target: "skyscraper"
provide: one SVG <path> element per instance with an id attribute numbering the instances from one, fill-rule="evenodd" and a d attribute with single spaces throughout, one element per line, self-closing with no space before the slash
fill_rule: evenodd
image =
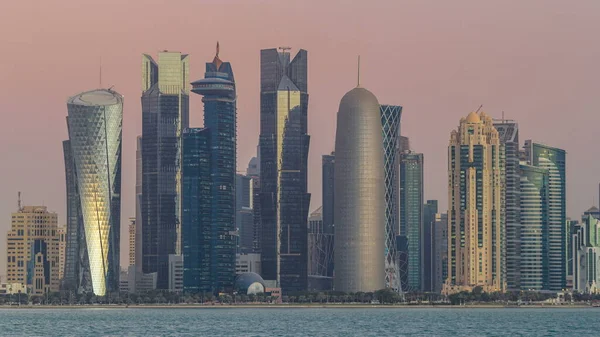
<path id="1" fill-rule="evenodd" d="M 257 146 L 257 157 L 252 157 L 249 163 L 245 174 L 252 179 L 252 184 L 253 224 L 253 232 L 252 253 L 256 254 L 260 254 L 261 250 L 262 226 L 260 214 L 260 206 L 259 202 L 260 198 L 260 151 Z"/>
<path id="2" fill-rule="evenodd" d="M 463 290 L 468 290 L 480 285 L 484 291 L 505 291 L 504 268 L 504 218 L 503 202 L 504 170 L 503 155 L 498 133 L 494 126 L 491 118 L 484 113 L 471 112 L 466 118 L 461 118 L 458 130 L 452 130 L 448 151 L 448 189 L 449 211 L 448 278 L 445 285 L 445 293 Z"/>
<path id="3" fill-rule="evenodd" d="M 310 137 L 307 132 L 308 93 L 307 80 L 307 51 L 300 49 L 291 62 L 289 48 L 283 46 L 280 50 L 272 49 L 261 50 L 261 116 L 259 145 L 260 149 L 260 213 L 262 225 L 261 258 L 263 279 L 275 280 L 284 292 L 307 290 L 307 222 L 310 196 L 307 192 L 307 167 L 309 143 Z"/>
<path id="4" fill-rule="evenodd" d="M 238 174 L 236 176 L 236 197 L 235 201 L 236 205 L 236 215 L 235 219 L 236 223 L 236 227 L 238 234 L 237 253 L 249 254 L 253 252 L 254 233 L 253 188 L 253 182 L 251 177 L 246 175 Z"/>
<path id="5" fill-rule="evenodd" d="M 66 226 L 58 226 L 57 233 L 59 237 L 59 271 L 58 278 L 61 282 L 64 276 L 65 264 L 66 241 Z"/>
<path id="6" fill-rule="evenodd" d="M 521 164 L 520 169 L 520 221 L 519 268 L 520 290 L 548 290 L 549 283 L 548 274 L 548 217 L 549 173 L 547 169 Z"/>
<path id="7" fill-rule="evenodd" d="M 596 294 L 600 291 L 599 287 L 600 277 L 600 221 L 592 216 L 588 216 L 580 225 L 575 225 L 573 229 L 573 233 L 571 237 L 572 243 L 573 255 L 575 262 L 573 265 L 573 290 L 582 293 L 592 293 Z"/>
<path id="8" fill-rule="evenodd" d="M 505 171 L 506 181 L 504 193 L 505 204 L 506 250 L 506 281 L 508 290 L 518 290 L 522 288 L 520 284 L 521 276 L 520 265 L 521 267 L 521 238 L 520 201 L 519 146 L 519 133 L 518 124 L 514 121 L 506 120 L 494 121 L 494 126 L 498 132 L 501 145 L 504 147 L 505 159 Z"/>
<path id="9" fill-rule="evenodd" d="M 433 238 L 432 261 L 432 291 L 437 293 L 441 292 L 445 281 L 448 275 L 448 218 L 447 213 L 439 213 L 435 215 L 435 219 L 433 225 Z"/>
<path id="10" fill-rule="evenodd" d="M 561 149 L 551 147 L 534 142 L 526 139 L 524 147 L 524 154 L 528 164 L 547 169 L 549 173 L 548 194 L 548 265 L 549 279 L 548 290 L 555 291 L 560 291 L 566 287 L 566 229 L 565 227 L 566 219 L 566 152 Z"/>
<path id="11" fill-rule="evenodd" d="M 134 266 L 136 262 L 135 263 L 136 237 L 136 219 L 137 218 L 133 217 L 129 219 L 129 226 L 128 230 L 129 236 L 129 266 Z"/>
<path id="12" fill-rule="evenodd" d="M 322 206 L 310 214 L 308 226 L 308 256 L 309 264 L 308 268 L 309 288 L 310 291 L 328 291 L 332 289 L 333 265 L 333 233 L 326 233 L 323 218 Z"/>
<path id="13" fill-rule="evenodd" d="M 141 203 L 142 243 L 142 269 L 144 273 L 157 273 L 157 289 L 168 289 L 169 254 L 180 254 L 181 186 L 181 132 L 189 126 L 189 57 L 178 52 L 163 51 L 158 54 L 158 64 L 147 54 L 142 55 L 142 95 L 141 99 L 142 109 L 142 199 Z"/>
<path id="14" fill-rule="evenodd" d="M 11 228 L 7 233 L 6 240 L 6 251 L 7 259 L 6 282 L 11 283 L 19 283 L 28 287 L 33 295 L 42 295 L 59 290 L 59 264 L 60 260 L 59 251 L 60 239 L 58 231 L 57 214 L 52 212 L 48 212 L 46 206 L 27 206 L 19 208 L 17 212 L 12 213 Z"/>
<path id="15" fill-rule="evenodd" d="M 337 117 L 335 149 L 335 176 L 334 180 L 335 192 L 334 218 L 335 228 L 335 268 L 334 287 L 335 291 L 354 292 L 371 292 L 385 287 L 385 263 L 382 254 L 385 243 L 385 190 L 383 142 L 380 111 L 380 106 L 375 96 L 369 91 L 359 86 L 345 94 L 341 100 Z"/>
<path id="16" fill-rule="evenodd" d="M 204 128 L 194 128 L 185 130 L 183 140 L 183 219 L 182 223 L 183 235 L 183 265 L 184 271 L 183 284 L 184 290 L 192 292 L 219 292 L 232 290 L 235 276 L 236 246 L 237 239 L 235 218 L 236 208 L 236 92 L 234 75 L 230 63 L 222 61 L 219 57 L 219 43 L 212 62 L 206 62 L 205 78 L 192 83 L 192 92 L 203 96 L 204 110 Z"/>
<path id="17" fill-rule="evenodd" d="M 385 201 L 385 216 L 386 220 L 385 229 L 385 246 L 384 253 L 386 286 L 396 289 L 400 286 L 398 279 L 396 252 L 396 241 L 398 222 L 398 181 L 397 177 L 398 173 L 398 162 L 397 158 L 400 132 L 400 123 L 402 107 L 391 105 L 381 105 L 380 108 L 382 131 L 384 158 Z"/>
<path id="18" fill-rule="evenodd" d="M 333 220 L 334 216 L 334 179 L 335 157 L 335 152 L 333 152 L 329 155 L 322 155 L 322 202 L 323 200 L 322 212 L 324 233 L 333 234 L 334 230 L 334 224 Z"/>
<path id="19" fill-rule="evenodd" d="M 70 98 L 67 103 L 70 152 L 77 184 L 77 193 L 81 209 L 82 221 L 77 234 L 80 247 L 85 245 L 87 253 L 79 262 L 81 266 L 80 274 L 89 272 L 92 289 L 96 295 L 103 296 L 108 292 L 119 291 L 120 208 L 121 176 L 121 151 L 123 108 L 123 97 L 113 90 L 98 89 L 79 94 Z M 70 170 L 70 163 L 66 163 L 66 171 Z M 67 178 L 68 190 L 72 183 Z M 80 281 L 79 287 L 88 287 Z M 67 229 L 73 229 L 73 225 Z"/>
<path id="20" fill-rule="evenodd" d="M 408 151 L 400 154 L 399 167 L 400 186 L 399 198 L 400 236 L 403 237 L 406 243 L 405 250 L 402 254 L 406 254 L 408 258 L 400 260 L 399 272 L 401 280 L 406 280 L 408 288 L 403 290 L 422 290 L 424 252 L 423 251 L 423 186 L 423 154 Z"/>
<path id="21" fill-rule="evenodd" d="M 433 261 L 434 251 L 433 253 L 434 245 L 434 237 L 435 233 L 434 230 L 436 215 L 438 212 L 438 200 L 427 200 L 423 208 L 423 227 L 422 231 L 423 241 L 422 239 L 423 247 L 423 273 L 422 271 L 423 279 L 423 284 L 422 291 L 427 292 L 433 291 L 434 284 L 433 286 L 434 265 Z"/>

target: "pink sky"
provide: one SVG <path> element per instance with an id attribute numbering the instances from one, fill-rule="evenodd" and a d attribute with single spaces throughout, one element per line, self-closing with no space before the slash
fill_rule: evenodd
<path id="1" fill-rule="evenodd" d="M 342 95 L 356 84 L 356 55 L 361 54 L 361 84 L 373 92 L 381 103 L 403 105 L 402 134 L 411 138 L 412 149 L 425 154 L 425 198 L 439 199 L 443 208 L 447 205 L 447 147 L 450 131 L 457 126 L 459 119 L 482 104 L 488 114 L 519 120 L 521 141 L 529 138 L 568 150 L 568 215 L 576 218 L 597 199 L 600 164 L 598 146 L 600 67 L 600 2 L 596 0 L 513 0 L 491 1 L 461 0 L 284 1 L 120 0 L 12 0 L 0 4 L 0 148 L 1 155 L 0 194 L 0 275 L 5 274 L 5 232 L 10 226 L 10 212 L 15 211 L 17 191 L 22 191 L 25 204 L 44 204 L 59 214 L 60 224 L 65 222 L 65 185 L 61 142 L 66 138 L 66 99 L 70 96 L 99 86 L 99 63 L 102 58 L 104 87 L 112 86 L 125 96 L 123 137 L 122 228 L 121 262 L 127 263 L 127 217 L 134 215 L 135 139 L 141 133 L 140 86 L 141 54 L 167 49 L 191 54 L 191 79 L 203 78 L 203 63 L 213 59 L 215 42 L 220 40 L 222 59 L 232 63 L 238 87 L 238 169 L 244 170 L 256 147 L 259 129 L 259 49 L 285 45 L 309 50 L 309 131 L 311 135 L 309 188 L 313 195 L 311 210 L 321 205 L 321 155 L 333 150 L 336 112 Z M 202 125 L 201 97 L 194 95 L 191 101 L 192 126 Z"/>

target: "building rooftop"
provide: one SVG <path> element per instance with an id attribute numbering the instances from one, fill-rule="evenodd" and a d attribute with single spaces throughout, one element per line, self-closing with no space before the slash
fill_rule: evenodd
<path id="1" fill-rule="evenodd" d="M 118 103 L 122 102 L 123 96 L 116 92 L 109 89 L 96 89 L 89 91 L 83 92 L 74 96 L 69 98 L 68 103 L 69 104 L 81 105 L 86 106 L 102 106 L 120 104 Z"/>
<path id="2" fill-rule="evenodd" d="M 472 112 L 467 116 L 466 121 L 468 123 L 480 123 L 481 121 L 480 117 L 479 116 L 476 112 Z"/>

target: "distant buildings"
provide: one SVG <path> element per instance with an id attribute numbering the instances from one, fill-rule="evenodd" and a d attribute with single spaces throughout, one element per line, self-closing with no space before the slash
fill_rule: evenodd
<path id="1" fill-rule="evenodd" d="M 181 193 L 182 133 L 189 125 L 189 56 L 181 53 L 164 51 L 158 54 L 158 62 L 154 61 L 151 56 L 144 54 L 142 58 L 142 139 L 141 144 L 142 172 L 141 215 L 137 220 L 142 223 L 142 256 L 142 269 L 144 273 L 157 273 L 157 289 L 168 289 L 169 254 L 181 254 L 180 240 L 181 202 Z"/>
<path id="2" fill-rule="evenodd" d="M 333 233 L 326 231 L 323 219 L 322 206 L 311 213 L 308 223 L 308 276 L 309 290 L 314 291 L 326 291 L 331 289 L 333 277 L 334 241 Z"/>
<path id="3" fill-rule="evenodd" d="M 446 213 L 436 214 L 433 226 L 432 257 L 432 291 L 438 293 L 442 291 L 445 282 L 448 276 L 448 222 L 448 217 Z"/>
<path id="4" fill-rule="evenodd" d="M 59 275 L 58 277 L 60 281 L 62 281 L 64 276 L 65 264 L 66 242 L 66 226 L 58 226 L 57 233 L 59 237 Z"/>
<path id="5" fill-rule="evenodd" d="M 260 131 L 259 145 L 260 149 L 260 217 L 262 224 L 261 253 L 262 275 L 265 280 L 275 280 L 277 285 L 285 292 L 306 290 L 308 265 L 307 250 L 307 224 L 310 196 L 307 192 L 307 167 L 309 143 L 310 137 L 307 132 L 308 103 L 307 68 L 307 52 L 301 49 L 291 61 L 288 48 L 261 50 Z"/>
<path id="6" fill-rule="evenodd" d="M 184 277 L 183 282 L 184 290 L 190 292 L 227 292 L 232 290 L 235 274 L 236 248 L 237 235 L 235 220 L 236 206 L 235 202 L 236 174 L 236 98 L 235 81 L 231 64 L 223 61 L 219 58 L 219 46 L 217 42 L 216 54 L 212 62 L 206 63 L 205 78 L 192 83 L 192 92 L 203 96 L 204 110 L 204 128 L 193 128 L 185 130 L 183 136 L 182 204 L 183 212 L 182 220 Z"/>
<path id="7" fill-rule="evenodd" d="M 385 203 L 385 249 L 384 253 L 386 286 L 396 289 L 400 286 L 398 278 L 398 269 L 396 249 L 396 241 L 398 221 L 398 148 L 400 133 L 400 123 L 402 108 L 401 106 L 387 105 L 381 105 L 380 110 L 382 131 L 384 158 Z"/>
<path id="8" fill-rule="evenodd" d="M 548 290 L 556 291 L 560 291 L 566 287 L 566 230 L 565 226 L 566 220 L 566 153 L 564 150 L 543 145 L 534 142 L 526 139 L 524 147 L 524 157 L 529 165 L 539 167 L 547 170 L 549 175 L 548 182 L 548 239 L 547 243 L 548 251 Z"/>
<path id="9" fill-rule="evenodd" d="M 136 262 L 135 256 L 136 257 L 135 251 L 136 253 L 136 218 L 129 218 L 129 225 L 128 230 L 129 238 L 128 236 L 129 242 L 129 266 L 135 266 Z"/>
<path id="10" fill-rule="evenodd" d="M 260 254 L 252 253 L 247 254 L 237 254 L 236 259 L 236 274 L 240 274 L 245 273 L 252 272 L 260 275 L 262 270 L 261 267 L 261 263 Z"/>
<path id="11" fill-rule="evenodd" d="M 589 216 L 579 225 L 574 226 L 572 236 L 571 236 L 574 261 L 573 265 L 573 290 L 583 293 L 599 293 L 600 271 L 600 224 L 599 219 Z"/>
<path id="12" fill-rule="evenodd" d="M 423 260 L 422 267 L 423 265 L 422 278 L 422 286 L 421 290 L 425 292 L 432 292 L 434 287 L 434 281 L 433 277 L 434 273 L 434 263 L 435 231 L 436 214 L 438 213 L 438 200 L 427 200 L 423 207 L 423 223 L 422 232 L 423 254 L 422 258 Z"/>
<path id="13" fill-rule="evenodd" d="M 26 206 L 21 208 L 11 215 L 11 229 L 7 232 L 6 243 L 7 267 L 6 272 L 6 284 L 20 284 L 27 288 L 28 293 L 34 295 L 44 295 L 50 292 L 59 292 L 60 278 L 60 236 L 56 213 L 48 212 L 46 206 Z"/>
<path id="14" fill-rule="evenodd" d="M 236 197 L 235 201 L 236 205 L 236 215 L 235 220 L 238 233 L 237 252 L 247 254 L 253 252 L 255 231 L 254 224 L 254 201 L 253 182 L 251 177 L 247 175 L 237 174 L 236 177 Z"/>
<path id="15" fill-rule="evenodd" d="M 323 233 L 334 234 L 334 181 L 335 159 L 335 152 L 331 152 L 331 154 L 322 156 L 322 198 L 323 204 L 322 208 L 323 224 Z"/>
<path id="16" fill-rule="evenodd" d="M 400 205 L 399 209 L 400 219 L 400 236 L 405 243 L 400 253 L 407 256 L 400 260 L 400 278 L 403 284 L 402 291 L 412 290 L 415 291 L 421 290 L 423 286 L 422 282 L 424 261 L 423 224 L 423 154 L 408 151 L 400 154 L 399 163 L 400 190 L 399 195 Z"/>
<path id="17" fill-rule="evenodd" d="M 335 146 L 335 176 L 334 180 L 335 192 L 334 220 L 335 226 L 335 270 L 334 287 L 335 291 L 354 292 L 371 292 L 385 287 L 385 262 L 382 258 L 382 247 L 385 247 L 385 191 L 383 142 L 379 101 L 371 92 L 359 86 L 345 94 L 341 100 L 337 117 L 337 128 Z"/>
<path id="18" fill-rule="evenodd" d="M 68 113 L 67 121 L 70 141 L 62 143 L 65 153 L 65 167 L 67 182 L 68 223 L 67 228 L 67 259 L 65 263 L 65 277 L 69 282 L 70 287 L 82 291 L 92 291 L 98 296 L 104 296 L 107 292 L 118 291 L 119 287 L 120 207 L 121 179 L 121 150 L 123 107 L 123 97 L 114 90 L 99 89 L 81 93 L 70 98 L 67 103 Z"/>
<path id="19" fill-rule="evenodd" d="M 467 117 L 461 119 L 458 130 L 452 131 L 448 150 L 448 193 L 449 203 L 448 220 L 449 224 L 448 275 L 444 292 L 449 293 L 462 290 L 469 290 L 477 286 L 482 286 L 484 291 L 505 291 L 504 268 L 504 215 L 503 202 L 504 170 L 503 155 L 498 133 L 494 127 L 491 118 L 484 113 L 471 112 Z"/>

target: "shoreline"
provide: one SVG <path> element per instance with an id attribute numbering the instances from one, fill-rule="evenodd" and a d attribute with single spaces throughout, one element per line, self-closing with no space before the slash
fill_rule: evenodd
<path id="1" fill-rule="evenodd" d="M 589 305 L 581 304 L 567 305 L 537 304 L 516 306 L 518 305 L 484 304 L 456 305 L 388 305 L 356 304 L 258 304 L 204 305 L 200 304 L 146 305 L 104 305 L 23 305 L 19 306 L 13 305 L 9 306 L 5 305 L 0 306 L 0 310 L 5 309 L 107 309 L 207 309 L 437 309 L 525 309 L 529 308 L 536 309 L 560 309 L 564 308 L 571 309 L 593 309 L 600 308 Z"/>

